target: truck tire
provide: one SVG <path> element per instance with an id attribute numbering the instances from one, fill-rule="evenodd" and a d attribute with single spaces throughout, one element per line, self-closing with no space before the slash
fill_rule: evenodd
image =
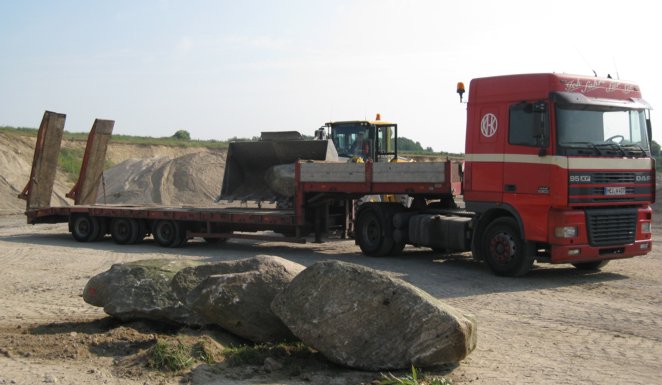
<path id="1" fill-rule="evenodd" d="M 72 235 L 76 241 L 81 242 L 88 242 L 95 241 L 99 237 L 100 229 L 99 220 L 86 214 L 82 214 L 73 216 L 71 220 L 71 229 Z"/>
<path id="2" fill-rule="evenodd" d="M 110 226 L 110 232 L 113 239 L 117 244 L 133 244 L 142 239 L 141 234 L 141 227 L 137 219 L 131 218 L 112 218 Z"/>
<path id="3" fill-rule="evenodd" d="M 489 224 L 482 236 L 480 247 L 482 258 L 496 275 L 505 276 L 520 276 L 524 275 L 531 269 L 533 262 L 533 256 L 522 237 L 516 222 L 513 218 L 505 217 L 495 219 L 491 224 Z"/>
<path id="4" fill-rule="evenodd" d="M 179 222 L 171 220 L 158 220 L 153 224 L 152 233 L 155 240 L 160 246 L 173 248 L 183 246 L 186 242 L 186 237 L 185 230 Z"/>
<path id="5" fill-rule="evenodd" d="M 356 228 L 355 235 L 360 248 L 365 255 L 376 257 L 382 257 L 400 253 L 404 247 L 404 243 L 395 243 L 393 236 L 393 215 L 398 211 L 402 210 L 402 206 L 398 204 L 378 203 L 364 203 L 359 213 Z"/>
<path id="6" fill-rule="evenodd" d="M 573 263 L 572 265 L 576 268 L 580 270 L 589 271 L 598 271 L 602 268 L 607 265 L 609 261 L 607 260 L 603 260 L 601 261 L 584 262 L 580 263 Z"/>

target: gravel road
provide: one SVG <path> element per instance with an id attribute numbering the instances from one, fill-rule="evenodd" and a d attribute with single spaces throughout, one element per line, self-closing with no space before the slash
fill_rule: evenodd
<path id="1" fill-rule="evenodd" d="M 108 238 L 101 243 L 82 244 L 75 242 L 67 232 L 66 225 L 25 225 L 23 216 L 0 216 L 0 384 L 66 383 L 77 384 L 158 384 L 180 383 L 181 378 L 148 375 L 120 377 L 112 372 L 113 357 L 89 353 L 72 357 L 45 354 L 41 351 L 21 353 L 21 342 L 36 344 L 24 331 L 37 325 L 75 325 L 105 318 L 104 312 L 83 302 L 80 292 L 90 277 L 109 268 L 111 264 L 153 258 L 185 258 L 211 262 L 250 257 L 260 254 L 276 255 L 306 265 L 325 259 L 336 259 L 358 263 L 395 274 L 448 303 L 475 315 L 479 324 L 477 349 L 457 366 L 439 373 L 460 384 L 659 384 L 662 371 L 662 270 L 661 248 L 656 245 L 648 256 L 610 262 L 600 273 L 585 273 L 568 266 L 539 265 L 526 277 L 516 279 L 495 277 L 482 265 L 472 261 L 465 255 L 444 256 L 425 249 L 406 248 L 403 257 L 376 259 L 361 256 L 352 241 L 333 241 L 322 244 L 291 245 L 271 242 L 233 241 L 215 246 L 193 241 L 187 248 L 173 250 L 158 248 L 150 238 L 138 245 L 118 246 Z M 234 379 L 232 383 L 310 383 L 297 378 L 272 380 L 268 377 Z M 356 382 L 356 375 L 340 370 L 335 373 L 333 382 L 339 384 Z M 211 376 L 194 376 L 186 381 L 200 384 L 231 383 Z M 48 345 L 48 333 L 41 333 L 36 340 Z M 71 329 L 72 338 L 81 333 Z M 656 225 L 655 236 L 662 231 Z"/>

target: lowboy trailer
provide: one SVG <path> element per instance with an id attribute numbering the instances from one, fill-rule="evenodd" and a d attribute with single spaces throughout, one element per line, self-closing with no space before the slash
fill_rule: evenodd
<path id="1" fill-rule="evenodd" d="M 243 143 L 233 155 L 231 143 L 220 198 L 242 196 L 276 196 L 264 184 L 264 175 L 281 163 L 293 163 L 292 193 L 271 209 L 236 207 L 227 208 L 145 207 L 101 205 L 94 203 L 110 124 L 97 121 L 91 132 L 79 180 L 70 196 L 76 198 L 74 207 L 53 207 L 49 205 L 64 116 L 47 112 L 39 132 L 31 178 L 22 195 L 27 201 L 28 223 L 68 222 L 73 236 L 82 243 L 97 240 L 109 233 L 117 243 L 135 243 L 150 233 L 161 246 L 179 247 L 195 236 L 210 241 L 235 237 L 303 242 L 311 232 L 319 242 L 330 228 L 340 228 L 345 235 L 351 231 L 363 254 L 377 257 L 398 254 L 408 244 L 445 252 L 471 252 L 475 259 L 484 261 L 497 275 L 516 276 L 526 274 L 534 262 L 569 263 L 580 269 L 599 269 L 610 260 L 648 254 L 652 248 L 652 211 L 649 205 L 655 201 L 655 163 L 650 150 L 651 133 L 650 106 L 643 100 L 638 84 L 613 79 L 561 74 L 542 73 L 499 76 L 475 79 L 471 81 L 467 106 L 466 151 L 464 162 L 399 163 L 385 162 L 346 163 L 329 160 L 323 156 L 336 153 L 332 143 L 308 143 L 307 148 L 322 146 L 309 153 L 321 157 L 296 158 L 296 149 L 285 142 Z M 364 196 L 392 197 L 378 202 L 353 203 Z M 466 207 L 457 209 L 453 197 L 462 195 Z M 286 235 L 255 234 L 266 229 Z M 460 98 L 465 93 L 464 84 L 458 83 Z"/>

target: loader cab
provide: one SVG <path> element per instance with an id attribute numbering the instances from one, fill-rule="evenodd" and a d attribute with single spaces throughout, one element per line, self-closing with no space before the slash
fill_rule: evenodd
<path id="1" fill-rule="evenodd" d="M 397 124 L 385 122 L 380 120 L 373 121 L 352 121 L 332 122 L 326 123 L 322 129 L 326 129 L 328 138 L 332 140 L 336 148 L 339 157 L 347 159 L 356 159 L 360 158 L 364 161 L 371 160 L 375 162 L 387 162 L 397 157 Z"/>

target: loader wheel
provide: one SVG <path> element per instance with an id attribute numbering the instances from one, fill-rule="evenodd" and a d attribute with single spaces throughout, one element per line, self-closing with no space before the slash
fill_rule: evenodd
<path id="1" fill-rule="evenodd" d="M 489 266 L 496 275 L 507 276 L 521 276 L 526 274 L 530 269 L 533 263 L 533 256 L 520 234 L 517 224 L 514 219 L 505 217 L 494 220 L 487 228 L 483 235 L 480 247 L 482 258 Z"/>
<path id="2" fill-rule="evenodd" d="M 393 238 L 393 229 L 392 218 L 399 205 L 393 204 L 377 204 L 365 203 L 359 214 L 356 227 L 355 235 L 359 246 L 364 254 L 375 257 L 383 257 L 401 252 L 404 247 L 404 243 L 397 245 Z"/>
<path id="3" fill-rule="evenodd" d="M 572 265 L 576 268 L 580 270 L 589 271 L 598 271 L 602 268 L 607 265 L 609 261 L 607 260 L 603 260 L 601 261 L 597 261 L 578 263 L 573 263 Z"/>
<path id="4" fill-rule="evenodd" d="M 135 244 L 141 237 L 141 228 L 138 220 L 131 218 L 114 218 L 111 220 L 110 231 L 113 240 L 118 244 Z"/>
<path id="5" fill-rule="evenodd" d="M 99 220 L 86 214 L 81 215 L 77 215 L 72 218 L 71 230 L 73 238 L 79 242 L 88 242 L 95 241 L 99 237 L 100 229 Z"/>
<path id="6" fill-rule="evenodd" d="M 159 220 L 154 223 L 152 231 L 154 238 L 159 245 L 163 247 L 179 247 L 186 243 L 186 237 L 185 230 L 179 222 L 171 220 Z"/>

